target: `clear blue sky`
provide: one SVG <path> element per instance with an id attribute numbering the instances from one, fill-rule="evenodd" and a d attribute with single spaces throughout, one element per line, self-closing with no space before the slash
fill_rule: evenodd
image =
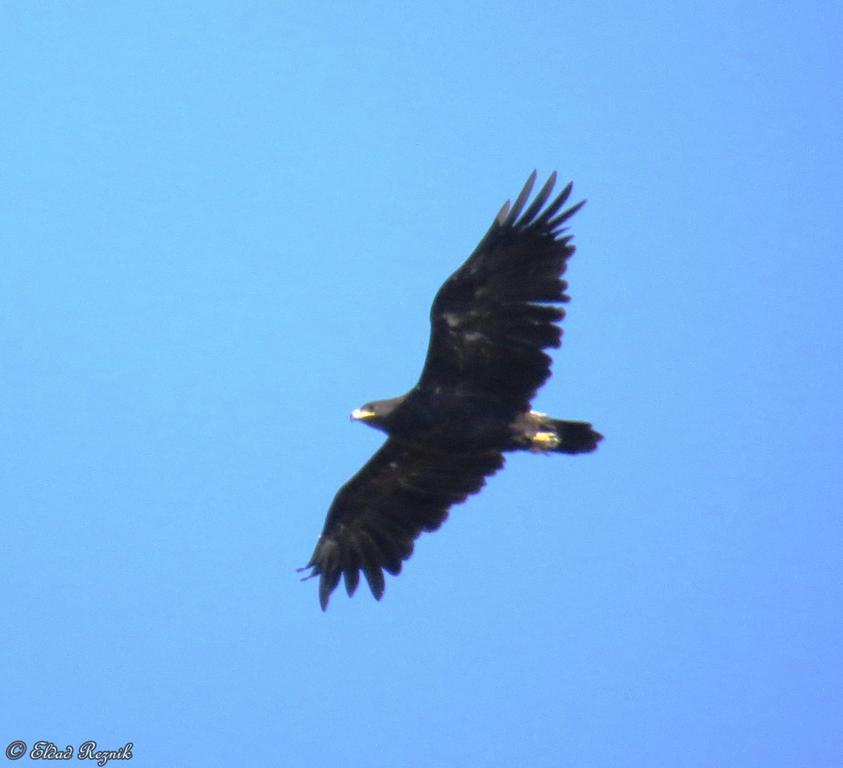
<path id="1" fill-rule="evenodd" d="M 2 511 L 2 749 L 13 740 L 136 745 L 130 766 L 643 766 L 839 766 L 843 764 L 843 510 L 841 391 L 843 387 L 843 11 L 838 2 L 405 4 L 7 2 L 0 8 L 0 342 L 0 507 Z M 607 436 L 596 455 L 577 457 L 518 456 L 436 534 L 425 536 L 381 603 L 337 592 L 326 615 L 319 610 L 315 582 L 298 582 L 335 491 L 380 444 L 380 434 L 349 422 L 349 410 L 370 399 L 398 395 L 414 383 L 426 351 L 429 301 L 533 168 L 572 180 L 588 204 L 577 216 L 565 342 L 536 407 L 563 417 L 590 420 Z"/>

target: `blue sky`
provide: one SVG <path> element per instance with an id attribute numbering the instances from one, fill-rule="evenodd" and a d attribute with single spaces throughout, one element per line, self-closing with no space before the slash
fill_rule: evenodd
<path id="1" fill-rule="evenodd" d="M 0 739 L 76 746 L 92 738 L 105 750 L 134 742 L 132 766 L 330 765 L 359 766 L 831 766 L 843 764 L 843 482 L 840 470 L 843 309 L 843 12 L 836 2 L 667 3 L 440 4 L 129 3 L 4 3 L 0 12 L 0 254 L 0 490 L 4 626 Z M 575 194 L 590 201 L 573 222 L 576 244 L 564 345 L 535 406 L 562 417 L 591 420 L 607 437 L 596 454 L 579 457 L 518 456 L 436 534 L 425 536 L 381 603 L 337 592 L 326 615 L 319 610 L 315 582 L 298 582 L 334 493 L 376 449 L 382 437 L 347 420 L 352 407 L 409 389 L 423 364 L 430 300 L 534 168 L 575 180 Z"/>

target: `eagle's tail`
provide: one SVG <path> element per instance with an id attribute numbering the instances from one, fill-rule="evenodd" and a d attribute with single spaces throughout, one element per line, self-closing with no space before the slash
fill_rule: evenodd
<path id="1" fill-rule="evenodd" d="M 590 423 L 573 421 L 552 420 L 552 425 L 560 441 L 559 445 L 552 450 L 558 452 L 572 454 L 585 453 L 595 451 L 599 442 L 604 438 L 601 434 L 595 431 Z"/>
<path id="2" fill-rule="evenodd" d="M 543 452 L 556 452 L 570 454 L 586 453 L 594 451 L 603 436 L 595 431 L 590 423 L 574 421 L 557 420 L 536 412 L 531 412 L 528 417 L 532 427 L 527 433 L 529 450 Z"/>

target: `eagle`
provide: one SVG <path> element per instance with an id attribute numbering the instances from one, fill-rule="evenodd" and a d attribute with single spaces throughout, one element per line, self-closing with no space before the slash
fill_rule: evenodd
<path id="1" fill-rule="evenodd" d="M 418 383 L 403 396 L 369 402 L 351 412 L 351 418 L 387 433 L 388 438 L 368 462 L 336 493 L 311 559 L 299 572 L 308 572 L 304 579 L 319 576 L 319 600 L 323 612 L 342 576 L 348 596 L 354 595 L 362 572 L 374 597 L 379 601 L 385 590 L 384 572 L 398 575 L 421 533 L 439 529 L 452 507 L 480 490 L 488 478 L 503 467 L 505 451 L 576 454 L 594 451 L 602 437 L 588 422 L 555 419 L 531 408 L 531 402 L 551 372 L 551 359 L 545 350 L 560 346 L 567 284 L 562 278 L 574 249 L 565 225 L 586 201 L 564 208 L 574 186 L 569 183 L 547 206 L 556 181 L 555 171 L 525 210 L 537 176 L 534 170 L 512 206 L 507 199 L 477 247 L 436 293 L 430 312 L 431 334 L 426 358 Z"/>

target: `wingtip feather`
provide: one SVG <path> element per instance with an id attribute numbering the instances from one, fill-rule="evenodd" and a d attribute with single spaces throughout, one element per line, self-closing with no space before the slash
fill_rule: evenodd
<path id="1" fill-rule="evenodd" d="M 510 202 L 508 199 L 503 205 L 495 218 L 495 222 L 502 227 L 506 220 L 510 207 Z"/>
<path id="2" fill-rule="evenodd" d="M 514 204 L 508 214 L 505 221 L 502 222 L 502 226 L 512 226 L 516 221 L 529 197 L 536 180 L 537 173 L 535 168 L 525 183 Z"/>
<path id="3" fill-rule="evenodd" d="M 555 185 L 557 177 L 556 171 L 553 171 L 527 210 L 522 216 L 518 223 L 520 227 L 525 227 L 529 225 L 540 211 L 551 193 Z"/>

